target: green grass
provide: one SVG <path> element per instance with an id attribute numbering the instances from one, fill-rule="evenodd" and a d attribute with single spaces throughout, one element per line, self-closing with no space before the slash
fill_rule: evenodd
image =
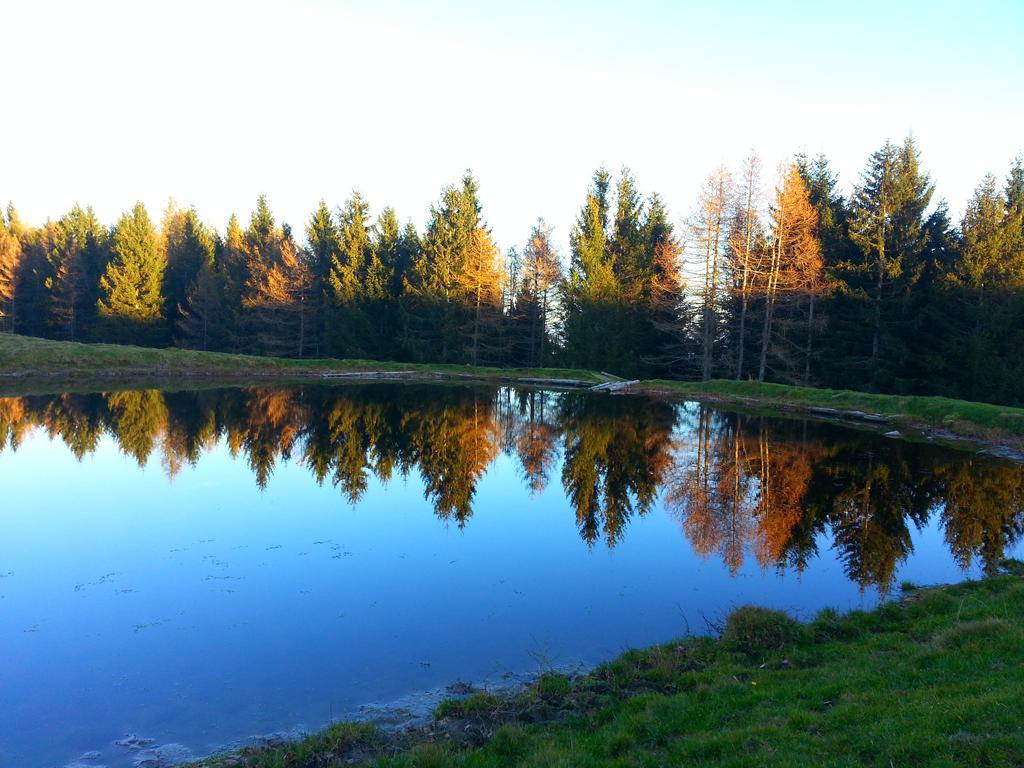
<path id="1" fill-rule="evenodd" d="M 317 735 L 306 742 L 205 761 L 204 766 L 327 768 L 357 763 L 389 768 L 456 766 L 460 768 L 630 766 L 689 766 L 796 768 L 815 766 L 1024 766 L 1024 579 L 1016 562 L 1016 574 L 1005 573 L 982 581 L 918 590 L 869 612 L 856 611 L 843 616 L 829 609 L 803 625 L 778 612 L 744 607 L 725 620 L 723 638 L 690 637 L 644 650 L 633 650 L 575 680 L 549 674 L 516 695 L 477 694 L 439 706 L 438 723 L 398 735 L 360 730 L 353 747 L 316 752 Z"/>
<path id="2" fill-rule="evenodd" d="M 336 373 L 385 373 L 406 372 L 438 377 L 515 380 L 541 379 L 594 384 L 607 381 L 608 377 L 590 371 L 554 368 L 520 368 L 512 369 L 445 364 L 420 364 L 348 359 L 324 359 L 302 360 L 171 349 L 161 349 L 105 344 L 86 344 L 55 341 L 0 333 L 0 374 L 16 375 L 23 378 L 54 376 L 74 378 L 137 375 L 219 376 L 239 378 L 269 376 L 298 378 Z"/>
<path id="3" fill-rule="evenodd" d="M 503 700 L 496 695 L 483 691 L 475 692 L 464 698 L 444 700 L 435 710 L 434 717 L 438 720 L 452 717 L 461 718 L 472 718 L 479 717 L 492 712 L 502 705 Z"/>

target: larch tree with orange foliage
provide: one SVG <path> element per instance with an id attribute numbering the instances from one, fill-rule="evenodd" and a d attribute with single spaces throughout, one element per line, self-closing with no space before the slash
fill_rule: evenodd
<path id="1" fill-rule="evenodd" d="M 822 268 L 821 245 L 816 235 L 818 215 L 810 201 L 808 188 L 796 164 L 791 162 L 782 172 L 771 213 L 771 251 L 766 268 L 760 276 L 764 298 L 764 313 L 758 374 L 758 380 L 763 381 L 766 375 L 770 348 L 773 341 L 773 324 L 776 307 L 780 299 L 802 295 L 820 281 Z"/>
<path id="2" fill-rule="evenodd" d="M 13 206 L 8 206 L 7 211 L 0 215 L 0 333 L 13 332 L 15 320 L 18 271 L 22 256 L 22 247 L 16 231 L 17 219 Z"/>
<path id="3" fill-rule="evenodd" d="M 499 251 L 487 230 L 478 226 L 471 232 L 463 266 L 456 276 L 458 291 L 463 306 L 468 310 L 462 331 L 467 358 L 472 366 L 482 362 L 498 362 L 501 356 L 499 341 L 503 317 L 503 293 L 502 286 L 503 272 L 499 258 Z"/>

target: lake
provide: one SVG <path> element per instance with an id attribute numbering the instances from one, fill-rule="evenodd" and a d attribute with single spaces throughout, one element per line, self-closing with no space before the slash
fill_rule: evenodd
<path id="1" fill-rule="evenodd" d="M 319 727 L 336 718 L 424 712 L 455 681 L 504 686 L 546 669 L 583 670 L 633 647 L 707 630 L 733 607 L 749 602 L 786 609 L 805 619 L 824 607 L 869 608 L 907 582 L 927 584 L 975 577 L 1023 549 L 1024 467 L 1009 461 L 820 422 L 737 414 L 694 403 L 670 403 L 643 397 L 476 386 L 376 384 L 37 395 L 0 398 L 0 479 L 3 491 L 0 561 L 0 767 L 60 767 L 96 750 L 88 765 L 128 766 L 143 753 L 114 743 L 132 733 L 173 755 L 203 755 L 265 735 Z"/>

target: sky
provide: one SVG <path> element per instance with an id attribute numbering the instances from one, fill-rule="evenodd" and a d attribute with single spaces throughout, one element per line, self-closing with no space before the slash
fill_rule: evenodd
<path id="1" fill-rule="evenodd" d="M 321 197 L 335 207 L 358 188 L 376 211 L 387 204 L 421 228 L 441 190 L 471 168 L 479 178 L 485 216 L 502 248 L 523 243 L 538 215 L 547 218 L 562 249 L 595 167 L 631 167 L 643 192 L 659 191 L 678 222 L 690 212 L 703 178 L 720 163 L 735 168 L 753 148 L 761 155 L 768 175 L 795 152 L 827 153 L 848 191 L 873 149 L 913 132 L 925 163 L 956 216 L 984 173 L 1004 177 L 1014 156 L 1024 151 L 1024 44 L 1024 1 L 963 2 L 665 1 L 591 2 L 458 0 L 122 1 L 3 0 L 0 69 L 4 74 L 1 132 L 0 201 L 12 200 L 30 224 L 57 217 L 76 202 L 91 204 L 108 224 L 139 199 L 157 216 L 171 200 L 190 206 L 221 231 L 232 211 L 246 221 L 260 192 L 298 233 Z"/>

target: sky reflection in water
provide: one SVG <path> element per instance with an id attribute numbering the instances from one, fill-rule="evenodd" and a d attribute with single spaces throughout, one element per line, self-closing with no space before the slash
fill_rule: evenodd
<path id="1" fill-rule="evenodd" d="M 0 398 L 0 475 L 4 532 L 0 557 L 0 766 L 60 766 L 88 750 L 101 750 L 103 766 L 129 765 L 130 754 L 111 743 L 129 731 L 205 753 L 238 739 L 300 725 L 315 727 L 373 701 L 382 703 L 459 680 L 500 680 L 503 673 L 599 662 L 628 647 L 668 640 L 743 602 L 767 603 L 808 616 L 821 607 L 869 606 L 904 579 L 924 583 L 961 579 L 1016 553 L 1024 519 L 1024 470 L 1014 463 L 798 420 L 772 420 L 638 398 L 463 387 L 377 386 L 236 389 Z"/>

